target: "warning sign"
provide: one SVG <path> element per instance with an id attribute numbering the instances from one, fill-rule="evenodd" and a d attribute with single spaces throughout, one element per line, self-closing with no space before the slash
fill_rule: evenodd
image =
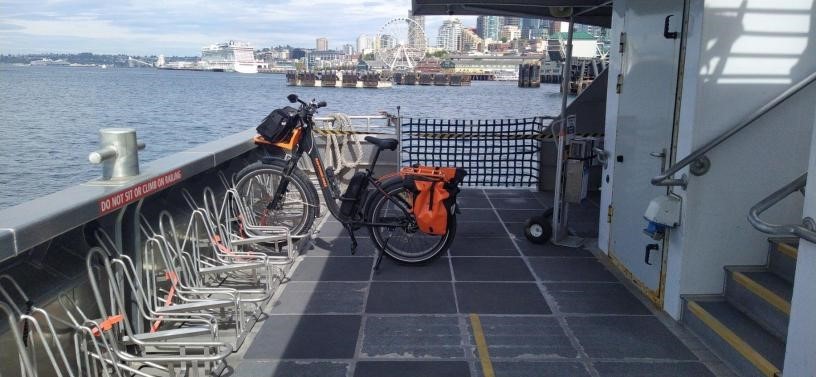
<path id="1" fill-rule="evenodd" d="M 98 203 L 100 214 L 106 214 L 121 208 L 128 204 L 139 200 L 178 182 L 182 179 L 182 171 L 179 169 L 170 172 L 130 187 L 130 188 L 120 191 L 102 199 Z"/>

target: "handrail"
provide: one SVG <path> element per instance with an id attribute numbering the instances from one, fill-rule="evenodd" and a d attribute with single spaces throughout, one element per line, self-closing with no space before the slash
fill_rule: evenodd
<path id="1" fill-rule="evenodd" d="M 763 212 L 770 208 L 789 195 L 800 190 L 806 186 L 807 178 L 807 173 L 804 173 L 793 181 L 761 200 L 750 209 L 748 217 L 748 221 L 753 227 L 761 232 L 777 236 L 797 236 L 812 242 L 816 242 L 816 232 L 814 226 L 813 220 L 806 217 L 802 224 L 786 224 L 782 225 L 769 223 L 763 220 L 759 217 Z"/>
<path id="2" fill-rule="evenodd" d="M 816 73 L 815 71 L 781 93 L 768 103 L 755 111 L 746 117 L 734 127 L 721 134 L 703 145 L 659 175 L 652 178 L 651 183 L 656 186 L 681 186 L 685 188 L 687 184 L 687 179 L 684 175 L 681 179 L 669 179 L 676 173 L 683 168 L 704 158 L 704 155 L 743 129 L 816 80 Z"/>

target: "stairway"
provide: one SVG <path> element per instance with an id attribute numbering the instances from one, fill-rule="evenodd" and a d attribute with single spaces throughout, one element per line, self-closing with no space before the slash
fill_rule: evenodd
<path id="1" fill-rule="evenodd" d="M 771 377 L 782 376 L 787 332 L 797 253 L 797 239 L 769 239 L 768 265 L 764 266 L 726 266 L 725 294 L 719 295 L 683 295 L 684 302 L 683 323 L 701 338 L 715 354 L 730 365 L 741 376 L 760 376 Z"/>

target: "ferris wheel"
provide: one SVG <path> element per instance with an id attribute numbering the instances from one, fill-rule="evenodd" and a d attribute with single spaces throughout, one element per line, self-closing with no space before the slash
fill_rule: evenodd
<path id="1" fill-rule="evenodd" d="M 414 68 L 419 61 L 424 58 L 427 47 L 426 37 L 422 26 L 415 21 L 409 18 L 395 18 L 388 21 L 379 31 L 377 35 L 375 49 L 378 58 L 382 61 L 392 70 L 402 70 Z"/>

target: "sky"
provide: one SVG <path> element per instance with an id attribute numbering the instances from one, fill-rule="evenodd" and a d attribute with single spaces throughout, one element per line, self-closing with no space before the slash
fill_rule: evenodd
<path id="1" fill-rule="evenodd" d="M 199 56 L 202 46 L 229 40 L 247 41 L 257 48 L 285 45 L 314 48 L 316 37 L 328 37 L 330 48 L 339 48 L 345 43 L 356 44 L 356 37 L 361 34 L 375 35 L 390 18 L 407 16 L 411 4 L 410 0 L 373 0 L 365 1 L 343 0 L 230 0 L 226 1 L 178 0 L 147 0 L 141 1 L 101 0 L 0 0 L 0 54 L 19 54 L 52 52 L 65 53 L 91 52 L 100 54 L 167 55 Z M 437 28 L 448 16 L 426 17 L 426 33 L 434 43 Z M 466 26 L 475 27 L 475 17 L 459 17 Z"/>

